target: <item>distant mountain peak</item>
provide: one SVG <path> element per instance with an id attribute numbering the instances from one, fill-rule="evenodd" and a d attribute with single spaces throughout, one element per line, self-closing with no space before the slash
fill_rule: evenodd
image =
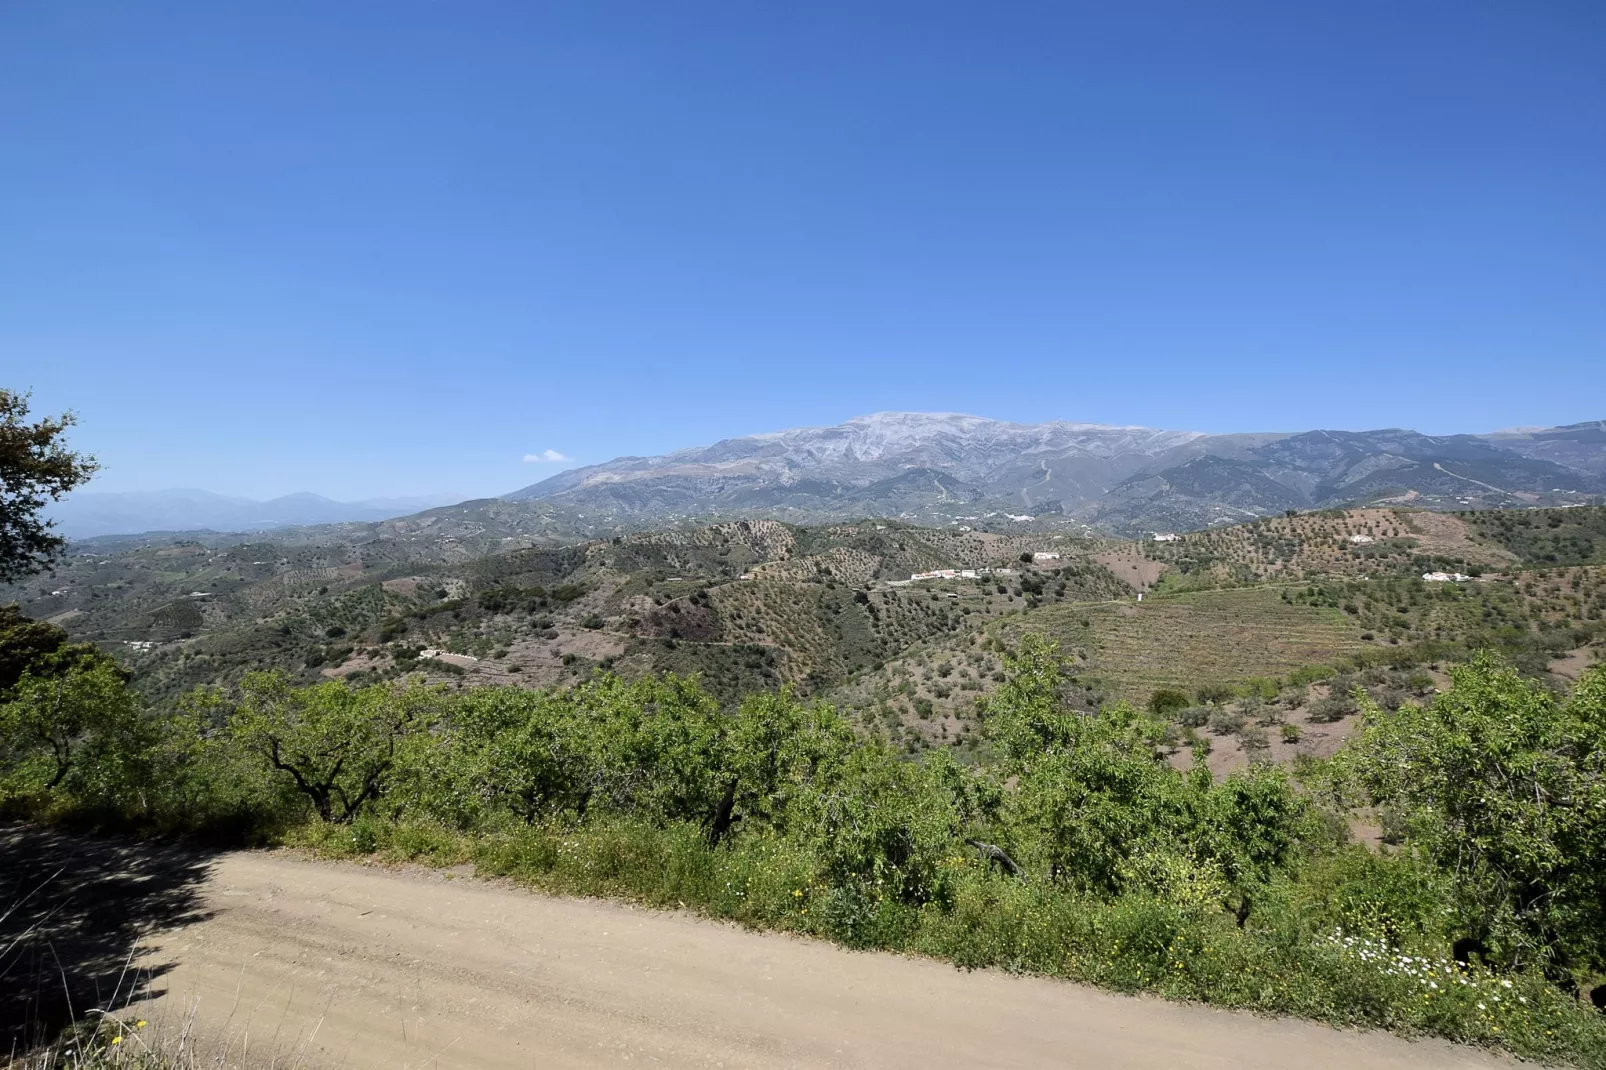
<path id="1" fill-rule="evenodd" d="M 1443 508 L 1559 502 L 1606 490 L 1606 436 L 1596 423 L 1517 434 L 1428 436 L 1405 428 L 1213 435 L 1199 432 L 1064 421 L 1024 424 L 959 413 L 887 411 L 858 416 L 830 426 L 796 428 L 737 437 L 660 456 L 623 458 L 567 471 L 506 496 L 641 522 L 720 515 L 765 515 L 805 522 L 876 514 L 921 522 L 958 522 L 955 488 L 962 487 L 966 511 L 1028 516 L 1038 509 L 1119 530 L 1202 526 L 1215 518 L 1397 498 Z"/>

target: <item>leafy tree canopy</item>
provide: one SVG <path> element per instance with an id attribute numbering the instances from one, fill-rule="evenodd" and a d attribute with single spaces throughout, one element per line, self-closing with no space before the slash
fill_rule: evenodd
<path id="1" fill-rule="evenodd" d="M 1367 700 L 1363 733 L 1347 760 L 1375 802 L 1398 812 L 1408 823 L 1414 845 L 1454 875 L 1464 925 L 1471 938 L 1512 967 L 1535 962 L 1556 973 L 1577 965 L 1606 966 L 1606 669 L 1592 669 L 1563 700 L 1487 653 L 1453 672 L 1455 686 L 1425 707 L 1406 705 L 1390 713 Z"/>
<path id="2" fill-rule="evenodd" d="M 46 568 L 65 546 L 65 540 L 51 532 L 51 524 L 39 516 L 47 500 L 53 501 L 90 478 L 99 466 L 92 457 L 69 450 L 60 436 L 76 421 L 70 413 L 29 423 L 28 394 L 0 389 L 0 583 L 8 583 Z"/>

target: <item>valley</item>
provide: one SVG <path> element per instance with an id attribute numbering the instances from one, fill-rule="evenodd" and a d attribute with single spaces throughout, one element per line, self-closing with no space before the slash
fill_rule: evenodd
<path id="1" fill-rule="evenodd" d="M 200 685 L 231 685 L 251 670 L 278 669 L 300 684 L 338 678 L 354 685 L 412 676 L 458 689 L 486 683 L 565 688 L 603 669 L 630 680 L 662 672 L 696 675 L 719 701 L 733 708 L 749 692 L 781 689 L 836 704 L 861 728 L 913 753 L 943 746 L 964 757 L 981 744 L 978 719 L 988 696 L 1004 681 L 1004 656 L 1030 634 L 1051 638 L 1071 667 L 1066 700 L 1088 711 L 1118 701 L 1147 706 L 1165 692 L 1184 696 L 1172 713 L 1174 750 L 1184 756 L 1199 748 L 1218 766 L 1309 751 L 1348 731 L 1356 685 L 1394 703 L 1423 692 L 1442 666 L 1481 646 L 1495 646 L 1541 680 L 1557 658 L 1591 663 L 1606 625 L 1606 508 L 1449 513 L 1373 507 L 1276 516 L 1155 541 L 1042 531 L 1027 533 L 926 528 L 889 519 L 809 526 L 757 519 L 513 548 L 399 524 L 387 535 L 300 543 L 156 538 L 79 545 L 56 572 L 12 591 L 27 615 L 55 623 L 126 662 L 148 697 L 169 699 Z M 1463 582 L 1423 580 L 1433 573 L 1468 576 Z M 947 569 L 954 578 L 909 579 Z"/>

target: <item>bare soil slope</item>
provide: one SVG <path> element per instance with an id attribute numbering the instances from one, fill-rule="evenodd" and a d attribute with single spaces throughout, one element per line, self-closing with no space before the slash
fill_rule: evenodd
<path id="1" fill-rule="evenodd" d="M 203 892 L 205 918 L 150 937 L 145 961 L 161 972 L 145 1015 L 166 1029 L 193 1017 L 194 1033 L 214 1045 L 223 1036 L 255 1058 L 347 1067 L 612 1067 L 621 1065 L 757 1067 L 971 1067 L 1384 1068 L 1509 1066 L 1475 1051 L 1124 997 L 1046 980 L 959 971 L 939 963 L 846 951 L 827 945 L 610 903 L 546 898 L 452 874 L 314 862 L 281 853 L 237 853 L 217 857 Z"/>

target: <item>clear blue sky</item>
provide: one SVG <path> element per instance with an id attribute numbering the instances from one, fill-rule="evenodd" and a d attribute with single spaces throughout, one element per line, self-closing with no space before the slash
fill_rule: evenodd
<path id="1" fill-rule="evenodd" d="M 305 488 L 339 497 L 442 491 L 501 493 L 561 468 L 521 460 L 550 449 L 587 462 L 889 409 L 960 411 L 1026 422 L 1052 418 L 1210 430 L 1409 426 L 1437 433 L 1606 418 L 1606 4 L 1596 0 L 1093 3 L 805 3 L 147 2 L 0 3 L 0 383 L 33 389 L 38 410 L 77 409 L 80 443 L 102 455 L 104 490 L 190 486 L 261 496 Z"/>

